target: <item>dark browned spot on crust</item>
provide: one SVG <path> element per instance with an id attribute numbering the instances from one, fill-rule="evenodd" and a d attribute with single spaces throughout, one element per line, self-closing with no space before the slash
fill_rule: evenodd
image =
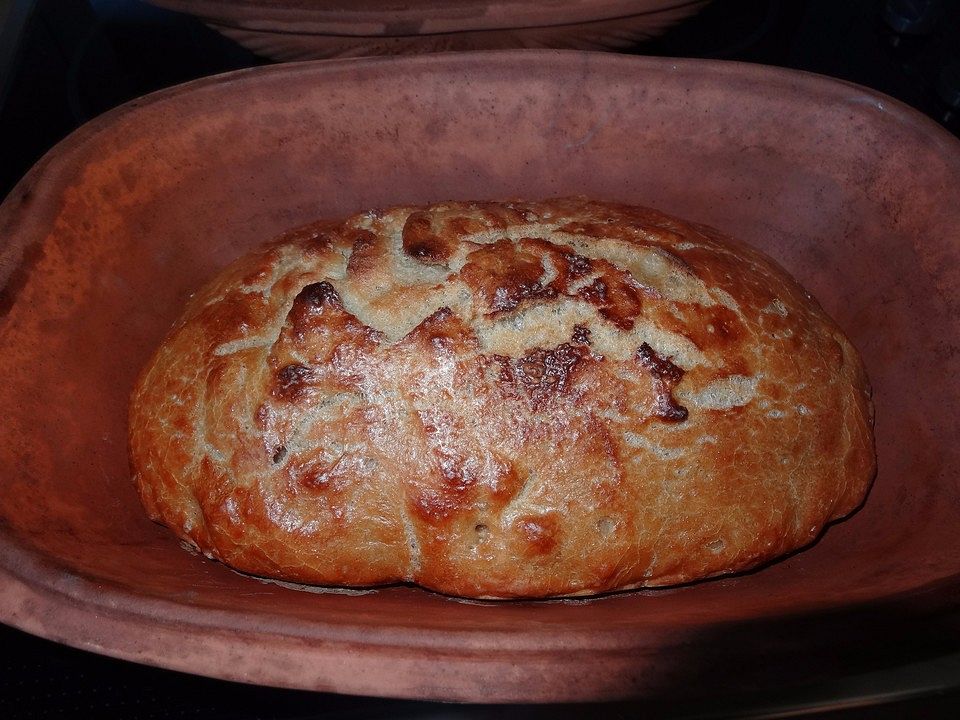
<path id="1" fill-rule="evenodd" d="M 454 248 L 452 238 L 442 236 L 434 231 L 433 226 L 432 215 L 425 211 L 415 211 L 408 216 L 402 231 L 402 243 L 404 251 L 411 257 L 425 263 L 442 263 L 449 259 Z"/>
<path id="2" fill-rule="evenodd" d="M 489 381 L 497 382 L 502 386 L 510 387 L 515 381 L 512 365 L 511 358 L 507 356 L 499 354 L 493 354 L 489 355 L 481 356 L 485 364 L 485 370 L 486 376 Z"/>
<path id="3" fill-rule="evenodd" d="M 654 382 L 656 397 L 654 414 L 661 419 L 674 422 L 685 421 L 689 415 L 686 408 L 676 403 L 672 396 L 673 387 L 683 378 L 684 371 L 669 360 L 656 353 L 647 343 L 643 343 L 638 350 L 636 355 L 639 362 L 650 374 Z"/>
<path id="4" fill-rule="evenodd" d="M 576 365 L 584 358 L 586 350 L 564 343 L 551 350 L 539 348 L 532 350 L 516 361 L 512 375 L 529 393 L 535 401 L 542 401 L 562 394 L 568 390 Z"/>
<path id="5" fill-rule="evenodd" d="M 451 351 L 458 347 L 463 348 L 476 346 L 477 340 L 473 329 L 447 307 L 441 307 L 418 324 L 406 337 L 404 342 L 421 344 L 425 349 L 431 347 L 437 350 Z"/>
<path id="6" fill-rule="evenodd" d="M 510 240 L 501 239 L 470 254 L 467 263 L 461 271 L 461 277 L 489 309 L 491 313 L 504 312 L 514 310 L 524 301 L 530 299 L 548 299 L 556 296 L 556 291 L 551 287 L 543 287 L 540 281 L 543 274 L 543 266 L 539 256 L 516 248 Z"/>
<path id="7" fill-rule="evenodd" d="M 656 353 L 647 343 L 643 343 L 637 352 L 638 358 L 646 369 L 648 369 L 655 378 L 675 384 L 679 382 L 683 377 L 684 371 L 669 360 Z"/>
<path id="8" fill-rule="evenodd" d="M 570 276 L 573 280 L 589 273 L 593 266 L 589 258 L 575 253 L 566 253 L 564 257 L 567 263 L 567 269 Z"/>
<path id="9" fill-rule="evenodd" d="M 591 333 L 589 328 L 579 324 L 574 326 L 572 335 L 571 342 L 583 345 L 591 345 Z"/>
<path id="10" fill-rule="evenodd" d="M 365 346 L 371 348 L 384 340 L 384 334 L 366 325 L 344 308 L 340 296 L 330 282 L 324 281 L 308 285 L 302 289 L 295 299 L 287 318 L 287 322 L 277 343 L 279 348 L 289 343 L 310 353 L 310 363 L 317 364 L 327 362 L 344 348 Z M 321 350 L 325 350 L 324 354 L 317 354 Z"/>
<path id="11" fill-rule="evenodd" d="M 665 420 L 675 422 L 680 422 L 686 420 L 688 416 L 688 410 L 683 406 L 678 405 L 673 399 L 671 394 L 667 393 L 658 393 L 655 408 L 655 415 Z"/>
<path id="12" fill-rule="evenodd" d="M 508 290 L 501 290 L 503 297 L 497 297 L 497 310 L 511 310 L 523 300 L 530 298 L 552 298 L 559 294 L 576 297 L 595 306 L 599 314 L 622 330 L 632 330 L 636 318 L 642 313 L 642 295 L 657 297 L 656 292 L 637 283 L 631 275 L 609 262 L 602 260 L 595 261 L 577 254 L 568 246 L 554 244 L 541 238 L 523 238 L 518 244 L 519 251 L 513 250 L 513 258 L 529 257 L 529 270 L 514 261 L 514 276 L 527 282 L 512 294 Z M 541 286 L 542 264 L 547 258 L 557 274 L 545 288 Z M 596 270 L 600 273 L 590 284 L 573 291 L 572 282 Z M 508 248 L 504 247 L 499 254 L 504 258 Z"/>
<path id="13" fill-rule="evenodd" d="M 608 273 L 606 281 L 608 300 L 607 304 L 599 310 L 599 314 L 619 328 L 625 330 L 633 329 L 635 319 L 642 314 L 642 291 L 627 278 L 625 273 L 619 272 L 611 277 Z"/>
<path id="14" fill-rule="evenodd" d="M 354 229 L 347 238 L 348 242 L 352 238 L 351 251 L 347 266 L 347 272 L 351 275 L 363 273 L 374 269 L 379 261 L 379 257 L 385 249 L 376 235 L 366 229 Z"/>
<path id="15" fill-rule="evenodd" d="M 341 298 L 333 286 L 327 280 L 305 286 L 295 298 L 293 306 L 294 311 L 299 307 L 305 310 L 319 310 L 328 305 L 339 309 L 343 307 Z"/>
<path id="16" fill-rule="evenodd" d="M 583 287 L 577 293 L 577 295 L 588 302 L 597 306 L 602 306 L 606 304 L 607 300 L 607 287 L 605 282 L 601 278 L 596 278 L 591 284 Z"/>
<path id="17" fill-rule="evenodd" d="M 515 522 L 515 526 L 527 544 L 527 554 L 531 556 L 546 555 L 552 552 L 558 544 L 559 524 L 554 516 L 549 515 L 525 516 L 518 518 Z"/>
<path id="18" fill-rule="evenodd" d="M 530 286 L 521 288 L 518 292 L 513 293 L 510 288 L 503 286 L 497 288 L 491 308 L 494 312 L 508 312 L 517 308 L 523 301 L 533 299 L 553 299 L 556 295 L 556 291 L 551 287 L 542 287 L 538 281 Z"/>
<path id="19" fill-rule="evenodd" d="M 593 270 L 594 265 L 590 259 L 575 253 L 573 249 L 565 245 L 557 244 L 542 238 L 524 238 L 519 241 L 518 246 L 521 251 L 537 256 L 549 258 L 556 272 L 556 277 L 549 283 L 549 287 L 558 293 L 569 294 L 571 282 L 588 274 Z"/>
<path id="20" fill-rule="evenodd" d="M 628 280 L 623 272 L 611 269 L 588 285 L 580 289 L 577 294 L 580 298 L 594 305 L 601 316 L 622 330 L 631 330 L 642 311 L 642 299 L 641 290 Z"/>
<path id="21" fill-rule="evenodd" d="M 309 383 L 312 373 L 311 368 L 298 364 L 292 364 L 281 368 L 276 372 L 271 393 L 276 398 L 289 401 L 295 401 L 302 395 Z"/>
<path id="22" fill-rule="evenodd" d="M 279 464 L 284 460 L 288 453 L 287 449 L 284 445 L 280 445 L 276 447 L 272 456 L 272 460 L 274 464 Z"/>

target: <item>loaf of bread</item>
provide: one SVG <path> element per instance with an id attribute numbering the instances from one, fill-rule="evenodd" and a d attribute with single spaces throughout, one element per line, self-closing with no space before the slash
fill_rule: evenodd
<path id="1" fill-rule="evenodd" d="M 674 584 L 751 568 L 812 542 L 829 521 L 848 515 L 862 502 L 875 471 L 870 390 L 858 353 L 808 293 L 766 256 L 711 229 L 646 209 L 574 198 L 539 202 L 453 203 L 375 211 L 297 229 L 233 263 L 193 298 L 142 373 L 131 400 L 129 438 L 134 479 L 148 514 L 210 557 L 246 573 L 304 583 L 353 586 L 406 582 L 458 596 L 494 598 L 566 596 Z"/>

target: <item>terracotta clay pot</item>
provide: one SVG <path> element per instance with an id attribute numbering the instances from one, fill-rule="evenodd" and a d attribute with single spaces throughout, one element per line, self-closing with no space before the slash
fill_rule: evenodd
<path id="1" fill-rule="evenodd" d="M 698 12 L 709 0 L 568 0 L 564 2 L 543 2 L 539 0 L 417 0 L 405 3 L 373 0 L 150 0 L 153 4 L 200 17 L 213 28 L 263 57 L 284 61 L 353 56 L 521 48 L 621 49 L 659 35 L 676 23 Z"/>
<path id="2" fill-rule="evenodd" d="M 30 632 L 90 650 L 186 671 L 264 684 L 364 694 L 488 701 L 576 700 L 685 695 L 813 682 L 932 655 L 960 638 L 960 353 L 957 346 L 960 321 L 960 143 L 915 111 L 866 89 L 816 76 L 743 64 L 645 59 L 589 53 L 516 51 L 282 65 L 205 79 L 130 103 L 78 130 L 43 158 L 0 207 L 0 418 L 0 619 Z M 657 591 L 631 592 L 588 601 L 465 603 L 410 587 L 390 587 L 358 595 L 312 592 L 261 582 L 184 551 L 167 530 L 146 520 L 130 480 L 125 443 L 127 400 L 134 378 L 192 291 L 231 259 L 288 228 L 313 220 L 391 204 L 451 199 L 538 198 L 572 193 L 649 205 L 736 235 L 778 258 L 824 305 L 863 352 L 875 391 L 880 472 L 864 508 L 802 552 L 748 575 Z"/>

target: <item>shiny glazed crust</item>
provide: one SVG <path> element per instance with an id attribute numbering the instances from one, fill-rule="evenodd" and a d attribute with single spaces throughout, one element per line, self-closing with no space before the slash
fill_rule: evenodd
<path id="1" fill-rule="evenodd" d="M 451 203 L 376 211 L 296 230 L 233 263 L 194 297 L 144 370 L 130 402 L 130 445 L 133 474 L 147 513 L 206 554 L 244 572 L 305 583 L 356 586 L 406 581 L 459 596 L 504 598 L 591 594 L 618 589 L 672 584 L 750 568 L 811 542 L 827 522 L 850 513 L 863 499 L 875 471 L 869 386 L 858 353 L 812 298 L 767 257 L 712 230 L 646 209 L 571 198 L 532 203 Z"/>

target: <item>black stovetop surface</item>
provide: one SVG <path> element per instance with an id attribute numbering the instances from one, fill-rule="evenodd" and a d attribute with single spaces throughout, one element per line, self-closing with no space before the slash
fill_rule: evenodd
<path id="1" fill-rule="evenodd" d="M 0 197 L 4 196 L 41 155 L 82 123 L 131 98 L 198 77 L 268 63 L 188 17 L 129 0 L 0 0 Z M 792 706 L 805 717 L 855 702 L 865 686 L 810 689 L 803 696 L 777 697 L 684 698 L 606 706 L 474 706 L 350 697 L 258 687 L 209 679 L 125 662 L 62 646 L 0 624 L 0 718 L 88 717 L 157 718 L 440 718 L 653 717 L 684 715 L 779 717 Z M 924 0 L 717 0 L 696 17 L 661 38 L 635 47 L 635 53 L 739 60 L 807 70 L 860 83 L 901 99 L 960 135 L 960 96 L 960 1 L 942 0 L 943 13 L 931 32 L 920 36 L 896 32 L 883 17 L 884 5 L 923 8 Z M 924 683 L 917 668 L 914 695 L 888 705 L 830 711 L 830 718 L 960 718 L 960 671 L 948 682 Z M 895 670 L 877 678 L 877 685 L 896 681 Z"/>

